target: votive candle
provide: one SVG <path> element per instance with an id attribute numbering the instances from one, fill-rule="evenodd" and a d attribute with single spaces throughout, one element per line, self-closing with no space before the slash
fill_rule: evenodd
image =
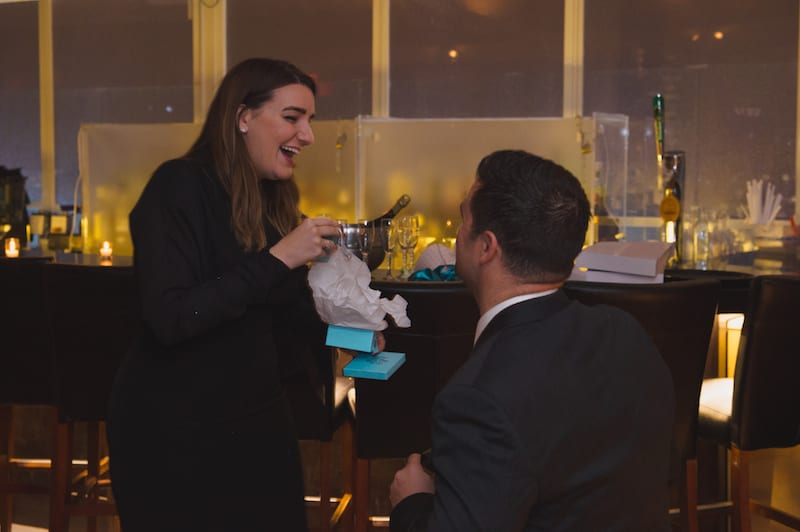
<path id="1" fill-rule="evenodd" d="M 101 257 L 108 259 L 111 258 L 112 254 L 112 249 L 109 241 L 103 241 L 102 245 L 99 251 Z"/>
<path id="2" fill-rule="evenodd" d="M 19 256 L 20 244 L 19 238 L 12 237 L 5 240 L 5 256 L 11 258 L 15 258 Z"/>

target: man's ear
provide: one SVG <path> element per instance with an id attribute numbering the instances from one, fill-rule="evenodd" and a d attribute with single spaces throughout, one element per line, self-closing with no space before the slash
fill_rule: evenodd
<path id="1" fill-rule="evenodd" d="M 480 244 L 480 250 L 479 265 L 487 264 L 499 256 L 499 245 L 496 236 L 492 231 L 486 230 L 479 235 L 478 237 Z"/>

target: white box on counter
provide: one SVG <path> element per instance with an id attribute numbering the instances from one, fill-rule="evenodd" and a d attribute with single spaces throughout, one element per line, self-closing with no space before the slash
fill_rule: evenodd
<path id="1" fill-rule="evenodd" d="M 650 277 L 654 277 L 663 273 L 667 262 L 674 252 L 674 244 L 657 241 L 643 241 L 641 242 L 599 242 L 584 249 L 575 260 L 575 266 L 586 269 Z"/>

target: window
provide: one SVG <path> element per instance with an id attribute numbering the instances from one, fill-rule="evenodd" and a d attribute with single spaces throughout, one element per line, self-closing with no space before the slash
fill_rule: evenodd
<path id="1" fill-rule="evenodd" d="M 684 204 L 739 217 L 746 181 L 761 178 L 775 185 L 783 200 L 779 220 L 794 214 L 797 194 L 796 150 L 798 6 L 796 0 L 775 0 L 754 6 L 751 1 L 607 0 L 585 3 L 583 114 L 620 112 L 630 117 L 628 206 L 638 206 L 639 214 L 654 214 L 655 148 L 652 133 L 652 97 L 659 91 L 666 101 L 666 149 L 686 152 Z M 392 0 L 390 4 L 390 116 L 416 118 L 533 117 L 562 115 L 563 95 L 564 0 Z M 57 201 L 71 204 L 77 169 L 76 135 L 83 122 L 186 122 L 192 120 L 192 27 L 185 0 L 74 0 L 53 2 L 53 28 Z M 372 0 L 227 0 L 227 65 L 256 55 L 287 58 L 319 80 L 318 118 L 328 120 L 372 113 Z M 22 169 L 32 201 L 41 199 L 41 159 L 39 141 L 38 2 L 0 2 L 0 165 Z"/>
<path id="2" fill-rule="evenodd" d="M 584 113 L 601 112 L 623 113 L 630 116 L 630 178 L 628 205 L 640 205 L 640 211 L 631 214 L 657 214 L 657 208 L 651 200 L 656 181 L 656 159 L 653 132 L 652 97 L 661 92 L 665 100 L 665 149 L 686 151 L 686 179 L 683 202 L 725 216 L 742 217 L 739 207 L 743 203 L 747 180 L 758 179 L 773 183 L 784 199 L 778 218 L 784 220 L 794 213 L 797 76 L 798 8 L 796 0 L 778 0 L 754 5 L 750 2 L 718 0 L 699 2 L 642 2 L 638 0 L 605 0 L 585 4 L 585 40 Z"/>
<path id="3" fill-rule="evenodd" d="M 143 2 L 139 0 L 72 0 L 53 3 L 53 28 L 57 201 L 61 204 L 72 204 L 74 184 L 78 173 L 77 136 L 80 124 L 93 122 L 128 123 L 191 122 L 193 117 L 192 70 L 192 27 L 185 1 L 167 0 Z"/>
<path id="4" fill-rule="evenodd" d="M 288 60 L 315 78 L 318 84 L 317 105 L 317 119 L 353 118 L 359 114 L 371 114 L 371 84 L 372 0 L 297 0 L 279 2 L 259 0 L 229 0 L 227 7 L 227 62 L 229 68 L 246 58 L 258 56 Z"/>
<path id="5" fill-rule="evenodd" d="M 564 0 L 461 0 L 405 0 L 391 2 L 390 25 L 390 115 L 397 117 L 432 118 L 473 117 L 517 117 L 560 116 L 562 112 Z"/>
<path id="6" fill-rule="evenodd" d="M 32 202 L 41 199 L 41 169 L 39 111 L 39 94 L 37 8 L 37 2 L 21 2 L 0 5 L 0 90 L 0 165 L 9 168 L 19 168 L 21 173 L 28 178 L 26 188 Z"/>

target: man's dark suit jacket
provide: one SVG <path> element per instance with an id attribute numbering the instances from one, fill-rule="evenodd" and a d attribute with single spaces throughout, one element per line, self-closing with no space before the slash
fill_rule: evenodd
<path id="1" fill-rule="evenodd" d="M 417 493 L 401 501 L 391 513 L 392 531 L 425 531 L 645 531 L 668 530 L 668 477 L 674 398 L 671 374 L 648 336 L 631 315 L 609 306 L 590 307 L 569 300 L 561 290 L 554 294 L 518 303 L 503 310 L 487 325 L 468 360 L 439 393 L 433 406 L 432 461 L 435 472 L 435 495 Z"/>

